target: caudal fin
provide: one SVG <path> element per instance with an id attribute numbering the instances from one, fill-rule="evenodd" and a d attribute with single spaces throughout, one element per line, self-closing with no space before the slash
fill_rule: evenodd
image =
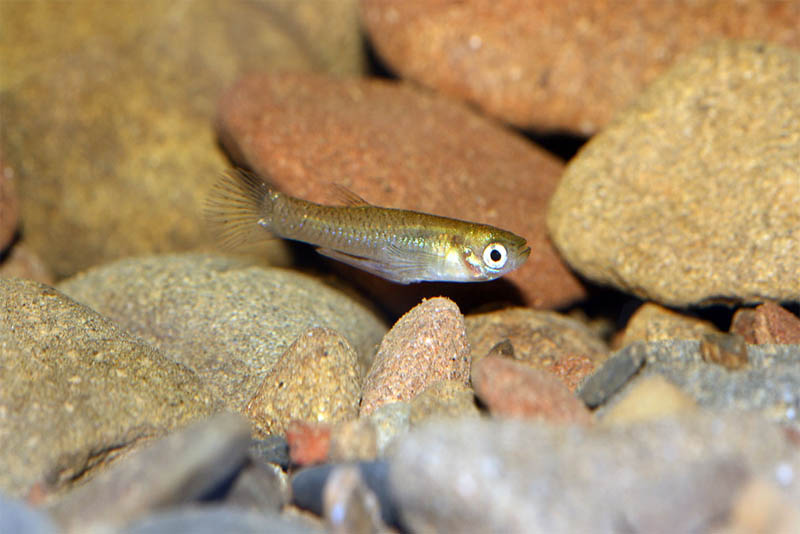
<path id="1" fill-rule="evenodd" d="M 209 193 L 205 209 L 206 218 L 212 231 L 221 244 L 226 248 L 232 249 L 244 244 L 273 236 L 267 230 L 269 226 L 275 193 L 259 175 L 240 169 L 225 172 Z"/>

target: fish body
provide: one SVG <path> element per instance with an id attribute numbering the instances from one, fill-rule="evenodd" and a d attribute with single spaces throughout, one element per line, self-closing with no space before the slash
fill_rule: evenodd
<path id="1" fill-rule="evenodd" d="M 530 252 L 525 239 L 499 228 L 415 211 L 374 206 L 348 192 L 348 206 L 328 206 L 307 201 L 276 191 L 255 174 L 239 171 L 225 175 L 212 192 L 209 202 L 209 213 L 212 221 L 222 232 L 224 240 L 236 244 L 256 225 L 279 237 L 308 243 L 317 246 L 319 253 L 392 281 L 404 284 L 422 281 L 450 281 L 459 282 L 492 280 L 515 269 L 524 263 Z"/>

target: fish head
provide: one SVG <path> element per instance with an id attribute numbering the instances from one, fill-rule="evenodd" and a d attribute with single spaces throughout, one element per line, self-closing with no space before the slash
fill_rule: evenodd
<path id="1" fill-rule="evenodd" d="M 468 279 L 474 281 L 486 281 L 496 279 L 518 268 L 527 260 L 531 251 L 525 239 L 510 232 L 492 227 L 482 227 L 471 233 L 464 243 L 461 254 L 461 260 L 466 270 Z"/>

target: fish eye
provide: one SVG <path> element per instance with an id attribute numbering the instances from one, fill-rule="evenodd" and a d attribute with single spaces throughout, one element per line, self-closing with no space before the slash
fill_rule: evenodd
<path id="1" fill-rule="evenodd" d="M 494 269 L 501 269 L 506 263 L 508 257 L 506 247 L 499 243 L 491 243 L 483 250 L 483 260 L 487 267 Z"/>

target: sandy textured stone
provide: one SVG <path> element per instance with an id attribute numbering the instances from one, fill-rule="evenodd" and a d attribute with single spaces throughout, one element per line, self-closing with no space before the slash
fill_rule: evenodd
<path id="1" fill-rule="evenodd" d="M 97 469 L 142 440 L 158 436 L 195 418 L 210 414 L 218 406 L 196 375 L 185 367 L 164 357 L 161 353 L 107 319 L 50 287 L 26 280 L 0 278 L 0 444 L 0 490 L 9 495 L 22 496 L 35 484 L 42 484 L 47 492 L 63 489 L 77 479 L 91 477 Z"/>
<path id="2" fill-rule="evenodd" d="M 475 396 L 473 390 L 460 381 L 454 380 L 444 380 L 432 384 L 414 398 L 411 402 L 411 408 L 409 416 L 409 422 L 412 427 L 424 424 L 427 420 L 435 418 L 451 418 L 474 417 L 479 416 L 479 412 L 475 402 Z"/>
<path id="3" fill-rule="evenodd" d="M 680 55 L 712 38 L 729 37 L 765 39 L 800 48 L 800 5 L 780 0 L 741 2 L 734 0 L 681 0 L 675 1 L 643 0 L 609 3 L 605 1 L 562 2 L 555 0 L 465 0 L 460 2 L 417 0 L 398 2 L 390 0 L 361 0 L 363 16 L 371 41 L 381 56 L 397 74 L 483 108 L 488 113 L 519 126 L 540 129 L 571 130 L 590 135 L 609 121 L 612 116 Z"/>
<path id="4" fill-rule="evenodd" d="M 455 303 L 445 298 L 434 298 L 422 302 L 397 321 L 383 339 L 372 366 L 364 382 L 361 405 L 361 415 L 368 415 L 384 404 L 399 401 L 409 401 L 435 382 L 446 380 L 459 381 L 467 387 L 470 375 L 470 357 L 463 317 Z"/>
<path id="5" fill-rule="evenodd" d="M 251 418 L 257 431 L 263 435 L 284 434 L 287 426 L 293 419 L 321 423 L 336 423 L 357 418 L 360 398 L 360 380 L 357 354 L 343 337 L 331 329 L 313 328 L 300 335 L 272 367 L 245 409 L 245 413 Z"/>
<path id="6" fill-rule="evenodd" d="M 378 315 L 363 303 L 308 276 L 281 269 L 257 267 L 233 258 L 198 254 L 185 254 L 126 259 L 94 269 L 63 282 L 59 286 L 64 292 L 89 305 L 157 347 L 167 356 L 193 369 L 232 410 L 241 411 L 253 396 L 269 371 L 291 344 L 306 330 L 316 326 L 330 328 L 342 334 L 358 353 L 360 369 L 367 370 L 377 345 L 387 329 Z"/>
<path id="7" fill-rule="evenodd" d="M 659 375 L 653 375 L 640 381 L 630 388 L 604 413 L 603 423 L 624 424 L 677 415 L 696 410 L 697 406 L 694 400 L 672 383 Z"/>
<path id="8" fill-rule="evenodd" d="M 465 318 L 474 365 L 499 343 L 508 340 L 511 346 L 514 359 L 530 366 L 548 371 L 558 376 L 570 390 L 575 390 L 580 382 L 608 357 L 608 349 L 602 341 L 594 336 L 588 328 L 578 321 L 553 312 L 516 308 L 480 314 L 470 315 Z"/>
<path id="9" fill-rule="evenodd" d="M 592 139 L 570 163 L 550 204 L 547 221 L 553 241 L 571 265 L 586 277 L 663 304 L 682 306 L 722 299 L 742 301 L 800 300 L 800 159 L 800 105 L 800 51 L 752 42 L 720 41 L 698 49 L 657 80 L 613 124 Z"/>
<path id="10" fill-rule="evenodd" d="M 592 417 L 585 404 L 577 397 L 554 375 L 540 369 L 536 369 L 510 359 L 491 356 L 477 362 L 473 371 L 473 382 L 477 396 L 485 403 L 492 415 L 499 417 L 538 418 L 552 422 L 588 424 L 592 421 Z"/>
<path id="11" fill-rule="evenodd" d="M 19 213 L 19 200 L 16 191 L 15 181 L 16 179 L 14 170 L 11 166 L 6 164 L 3 155 L 1 145 L 0 148 L 0 254 L 8 247 L 12 240 L 17 229 Z"/>
<path id="12" fill-rule="evenodd" d="M 236 160 L 271 178 L 279 188 L 296 196 L 321 203 L 340 203 L 332 193 L 331 183 L 343 185 L 375 205 L 415 210 L 486 223 L 513 231 L 527 239 L 533 251 L 525 265 L 502 279 L 514 283 L 456 284 L 400 286 L 371 277 L 362 282 L 384 301 L 402 301 L 405 312 L 424 296 L 455 296 L 476 300 L 478 295 L 543 307 L 563 304 L 582 297 L 584 290 L 555 253 L 546 235 L 544 221 L 546 204 L 564 166 L 557 159 L 520 136 L 492 122 L 464 106 L 407 84 L 376 80 L 354 79 L 345 80 L 313 75 L 261 75 L 244 78 L 226 93 L 219 107 L 220 139 Z"/>
<path id="13" fill-rule="evenodd" d="M 631 316 L 617 345 L 621 348 L 637 341 L 655 341 L 673 339 L 692 339 L 699 340 L 707 333 L 720 333 L 710 322 L 684 315 L 653 303 L 645 303 Z"/>
<path id="14" fill-rule="evenodd" d="M 798 449 L 781 426 L 738 414 L 698 414 L 628 425 L 603 426 L 549 425 L 522 420 L 479 420 L 449 421 L 416 429 L 400 441 L 391 459 L 390 484 L 408 530 L 414 532 L 483 532 L 610 533 L 628 532 L 662 534 L 681 532 L 711 532 L 727 516 L 744 484 L 756 476 L 780 485 L 785 495 L 794 496 L 800 487 L 800 478 L 791 475 Z"/>
<path id="15" fill-rule="evenodd" d="M 800 344 L 800 318 L 773 302 L 767 302 L 752 310 L 748 309 L 738 310 L 734 316 L 730 330 L 733 333 L 743 336 L 748 343 L 759 344 Z"/>
<path id="16" fill-rule="evenodd" d="M 364 58 L 355 0 L 258 1 L 237 0 L 220 3 L 214 0 L 125 2 L 62 2 L 47 0 L 31 2 L 3 2 L 0 23 L 0 110 L 4 124 L 0 138 L 8 162 L 17 170 L 26 237 L 33 248 L 61 278 L 96 264 L 129 255 L 181 250 L 210 244 L 203 222 L 202 208 L 209 189 L 228 162 L 218 146 L 213 128 L 213 110 L 221 90 L 244 72 L 268 69 L 318 71 L 355 75 L 363 72 Z M 279 248 L 269 248 L 274 259 L 286 261 Z"/>

